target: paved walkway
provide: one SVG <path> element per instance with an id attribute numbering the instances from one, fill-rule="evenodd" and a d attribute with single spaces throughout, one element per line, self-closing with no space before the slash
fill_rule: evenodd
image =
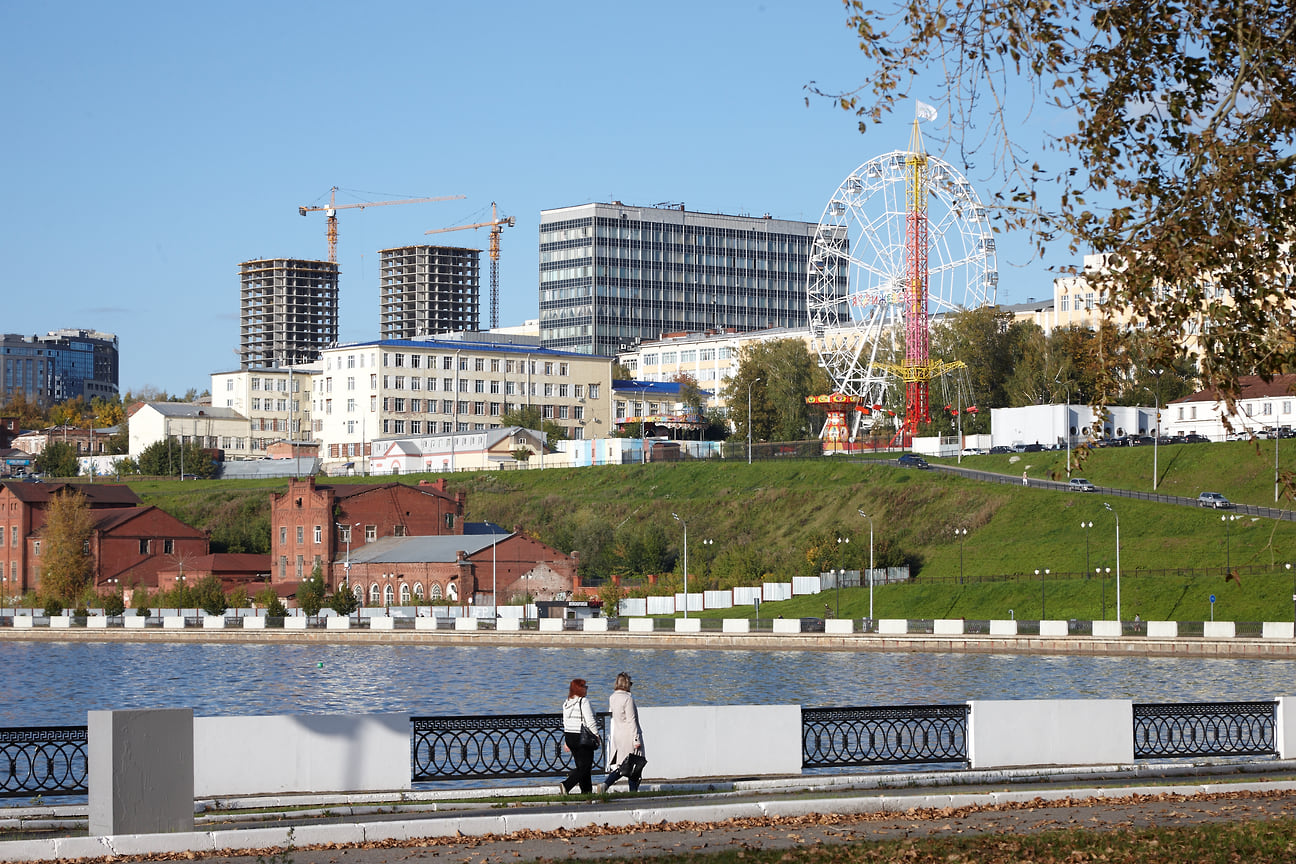
<path id="1" fill-rule="evenodd" d="M 419 860 L 512 864 L 543 859 L 636 858 L 735 848 L 769 848 L 928 836 L 1031 832 L 1063 828 L 1106 830 L 1147 825 L 1296 818 L 1296 764 L 1267 762 L 1264 773 L 1240 773 L 1236 766 L 1204 768 L 1200 776 L 1152 778 L 1115 771 L 1102 775 L 1075 772 L 1033 777 L 964 772 L 965 785 L 942 788 L 880 788 L 888 779 L 921 784 L 931 775 L 815 778 L 722 785 L 709 792 L 676 787 L 648 795 L 537 800 L 522 793 L 548 790 L 504 790 L 512 801 L 409 797 L 403 805 L 374 799 L 344 803 L 315 799 L 315 811 L 301 811 L 282 799 L 269 815 L 216 811 L 203 817 L 203 830 L 182 834 L 99 837 L 74 836 L 0 842 L 0 862 L 109 858 L 117 862 L 180 858 L 226 864 L 263 864 L 279 860 L 296 864 L 381 864 Z"/>

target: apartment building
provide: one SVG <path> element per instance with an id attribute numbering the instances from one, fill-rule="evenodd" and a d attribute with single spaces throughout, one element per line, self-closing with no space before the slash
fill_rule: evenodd
<path id="1" fill-rule="evenodd" d="M 226 458 L 264 458 L 274 444 L 281 441 L 312 442 L 314 433 L 311 421 L 313 378 L 322 368 L 322 362 L 278 368 L 264 368 L 213 373 L 211 377 L 211 401 L 213 407 L 229 409 L 247 420 L 245 446 L 235 447 L 232 440 Z"/>
<path id="2" fill-rule="evenodd" d="M 0 402 L 8 402 L 20 393 L 28 401 L 45 408 L 80 396 L 89 403 L 94 397 L 117 398 L 118 391 L 119 357 L 118 337 L 114 334 L 82 329 L 59 329 L 42 336 L 0 335 Z"/>
<path id="3" fill-rule="evenodd" d="M 240 319 L 240 367 L 244 369 L 278 367 L 315 360 L 325 346 L 336 343 L 338 336 L 338 292 L 339 270 L 336 263 L 322 261 L 276 258 L 245 261 L 240 264 L 241 294 Z"/>
<path id="4" fill-rule="evenodd" d="M 818 224 L 687 211 L 682 205 L 637 208 L 616 201 L 542 211 L 539 230 L 540 276 L 539 304 L 541 339 L 544 347 L 610 357 L 642 340 L 660 339 L 667 333 L 724 330 L 739 332 L 808 326 L 805 277 Z"/>
<path id="5" fill-rule="evenodd" d="M 328 473 L 368 473 L 373 440 L 405 436 L 446 435 L 498 428 L 505 413 L 528 406 L 539 408 L 542 417 L 563 428 L 568 438 L 606 437 L 611 428 L 611 360 L 504 341 L 473 341 L 471 333 L 457 339 L 381 340 L 341 345 L 322 352 L 323 369 L 315 376 L 312 412 L 315 438 L 322 443 L 320 458 Z"/>
<path id="6" fill-rule="evenodd" d="M 478 331 L 480 318 L 480 249 L 424 245 L 417 245 L 380 250 L 380 338 L 385 339 L 409 339 L 443 332 Z"/>

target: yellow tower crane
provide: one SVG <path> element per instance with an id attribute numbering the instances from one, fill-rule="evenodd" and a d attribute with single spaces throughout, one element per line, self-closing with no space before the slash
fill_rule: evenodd
<path id="1" fill-rule="evenodd" d="M 490 329 L 498 328 L 499 324 L 499 271 L 500 237 L 503 227 L 514 227 L 515 217 L 499 217 L 496 208 L 496 202 L 491 202 L 492 217 L 490 221 L 447 228 L 428 230 L 425 234 L 431 234 L 486 227 L 490 228 L 490 239 L 489 252 L 491 261 L 490 268 Z"/>
<path id="2" fill-rule="evenodd" d="M 330 191 L 330 203 L 326 206 L 299 206 L 299 213 L 304 216 L 309 212 L 322 211 L 326 213 L 327 220 L 326 227 L 329 254 L 327 259 L 331 263 L 337 263 L 337 242 L 338 238 L 337 211 L 341 209 L 363 209 L 368 207 L 398 204 L 418 203 L 464 199 L 463 195 L 406 199 L 337 205 L 334 198 L 339 187 L 333 186 Z"/>

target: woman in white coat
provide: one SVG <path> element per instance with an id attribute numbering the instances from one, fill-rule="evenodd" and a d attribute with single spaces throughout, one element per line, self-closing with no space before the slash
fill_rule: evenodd
<path id="1" fill-rule="evenodd" d="M 611 770 L 600 790 L 604 792 L 623 776 L 628 779 L 630 792 L 636 792 L 639 787 L 643 768 L 646 763 L 642 729 L 639 722 L 636 703 L 630 692 L 633 683 L 629 674 L 622 672 L 617 675 L 614 690 L 609 699 L 609 709 L 611 716 L 610 744 L 608 754 L 608 764 Z"/>

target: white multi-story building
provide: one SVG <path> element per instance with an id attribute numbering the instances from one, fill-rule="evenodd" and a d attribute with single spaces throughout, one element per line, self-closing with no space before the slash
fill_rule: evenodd
<path id="1" fill-rule="evenodd" d="M 1228 434 L 1251 435 L 1259 433 L 1269 434 L 1276 430 L 1296 428 L 1296 374 L 1277 375 L 1268 383 L 1256 376 L 1243 376 L 1239 381 L 1240 390 L 1234 413 L 1229 414 L 1220 393 L 1213 389 L 1199 391 L 1172 401 L 1162 409 L 1163 434 L 1174 437 L 1198 434 L 1216 441 L 1225 439 Z"/>
<path id="2" fill-rule="evenodd" d="M 268 447 L 277 441 L 309 442 L 314 439 L 311 418 L 313 377 L 323 366 L 318 362 L 283 368 L 252 369 L 215 373 L 211 376 L 211 398 L 213 406 L 231 409 L 246 418 L 248 446 L 245 452 L 253 458 L 263 458 Z"/>
<path id="3" fill-rule="evenodd" d="M 313 378 L 312 426 L 326 472 L 367 472 L 375 440 L 481 431 L 501 427 L 504 414 L 532 405 L 540 410 L 542 418 L 562 427 L 570 439 L 606 437 L 612 428 L 611 359 L 553 350 L 482 334 L 465 334 L 460 338 L 437 338 L 349 343 L 324 350 L 321 369 Z"/>
<path id="4" fill-rule="evenodd" d="M 223 450 L 225 459 L 240 459 L 253 457 L 248 418 L 229 408 L 170 402 L 158 402 L 133 405 L 129 416 L 129 455 L 136 460 L 150 444 L 172 438 L 183 444 L 193 442 L 202 448 Z"/>

